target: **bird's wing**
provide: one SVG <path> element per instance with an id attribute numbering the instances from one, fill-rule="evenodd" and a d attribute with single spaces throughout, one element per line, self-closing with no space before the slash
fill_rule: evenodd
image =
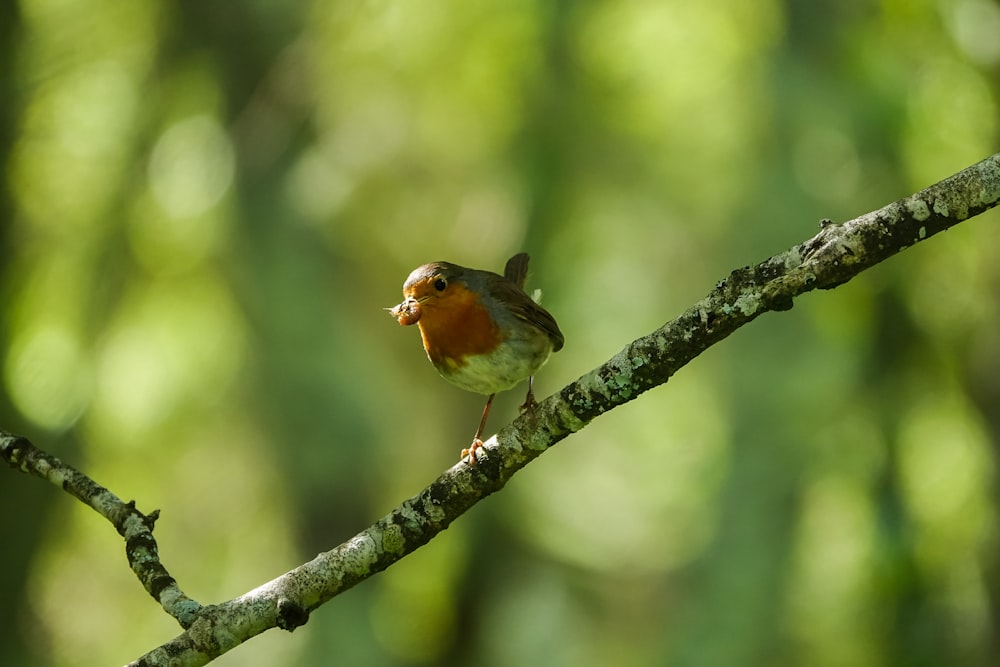
<path id="1" fill-rule="evenodd" d="M 536 326 L 548 335 L 553 345 L 553 351 L 559 351 L 564 346 L 564 337 L 552 315 L 534 301 L 515 283 L 497 276 L 498 280 L 491 281 L 490 290 L 492 296 L 505 304 L 513 315 Z"/>

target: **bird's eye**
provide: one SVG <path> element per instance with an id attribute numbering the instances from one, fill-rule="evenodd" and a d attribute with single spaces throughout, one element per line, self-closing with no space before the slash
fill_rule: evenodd
<path id="1" fill-rule="evenodd" d="M 447 286 L 447 281 L 443 278 L 439 278 L 435 280 L 434 284 L 434 288 L 438 291 L 444 291 Z"/>

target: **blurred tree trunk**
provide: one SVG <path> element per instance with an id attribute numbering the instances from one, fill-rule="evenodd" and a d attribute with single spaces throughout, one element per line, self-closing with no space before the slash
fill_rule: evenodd
<path id="1" fill-rule="evenodd" d="M 0 506 L 8 511 L 0 512 L 0 535 L 18 538 L 6 540 L 4 548 L 0 552 L 0 567 L 9 572 L 30 572 L 30 564 L 41 541 L 47 511 L 56 500 L 47 490 L 18 474 L 0 485 Z M 22 106 L 17 79 L 19 71 L 16 66 L 20 20 L 17 2 L 0 3 L 0 124 L 0 155 L 10 156 L 22 115 Z M 38 656 L 37 648 L 29 653 L 26 628 L 33 623 L 28 614 L 27 593 L 28 579 L 24 577 L 0 577 L 0 599 L 4 600 L 0 613 L 0 640 L 6 664 L 30 665 L 29 656 Z M 4 175 L 0 180 L 0 284 L 6 288 L 7 282 L 3 280 L 17 251 L 12 247 L 11 226 L 14 210 L 6 160 L 2 164 Z M 6 393 L 0 390 L 0 415 L 11 428 L 26 431 L 25 425 L 8 401 Z M 11 331 L 9 309 L 0 309 L 0 351 L 8 350 Z M 0 357 L 0 379 L 5 375 L 6 353 Z M 31 513 L 18 510 L 27 507 L 33 508 Z"/>

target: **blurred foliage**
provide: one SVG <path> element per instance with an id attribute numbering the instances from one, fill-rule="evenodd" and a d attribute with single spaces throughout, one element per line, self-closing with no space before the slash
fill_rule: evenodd
<path id="1" fill-rule="evenodd" d="M 994 0 L 599 2 L 468 0 L 268 3 L 21 0 L 0 6 L 0 221 L 0 419 L 146 510 L 162 509 L 157 531 L 164 562 L 188 593 L 206 604 L 240 594 L 353 535 L 454 462 L 474 429 L 482 401 L 441 381 L 424 358 L 415 330 L 398 328 L 380 308 L 394 304 L 410 268 L 437 258 L 498 271 L 515 250 L 533 253 L 531 287 L 541 287 L 568 340 L 536 380 L 540 396 L 555 390 L 685 308 L 733 268 L 760 260 L 814 234 L 821 217 L 843 220 L 888 203 L 997 151 L 1000 144 L 1000 5 Z M 792 312 L 764 318 L 704 355 L 665 386 L 595 422 L 540 460 L 420 552 L 321 609 L 293 636 L 271 631 L 219 660 L 219 665 L 812 665 L 817 666 L 994 665 L 1000 652 L 1000 447 L 1000 217 L 993 211 L 903 254 L 835 291 L 803 297 Z M 123 663 L 179 632 L 127 570 L 119 537 L 102 519 L 59 492 L 13 472 L 0 476 L 4 549 L 0 555 L 0 663 L 67 666 Z M 517 390 L 497 399 L 491 429 L 516 414 Z"/>

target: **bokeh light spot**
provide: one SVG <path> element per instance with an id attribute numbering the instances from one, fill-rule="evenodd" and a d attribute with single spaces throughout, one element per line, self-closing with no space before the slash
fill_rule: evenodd
<path id="1" fill-rule="evenodd" d="M 51 324 L 23 330 L 12 343 L 7 357 L 5 382 L 12 400 L 23 414 L 38 425 L 57 431 L 66 429 L 76 421 L 89 401 L 91 382 L 85 354 L 77 337 L 66 329 Z"/>
<path id="2" fill-rule="evenodd" d="M 192 217 L 204 212 L 219 202 L 231 185 L 234 174 L 234 152 L 227 134 L 214 119 L 204 115 L 198 115 L 178 122 L 165 131 L 154 148 L 149 167 L 149 179 L 156 200 L 169 215 L 176 218 Z"/>

